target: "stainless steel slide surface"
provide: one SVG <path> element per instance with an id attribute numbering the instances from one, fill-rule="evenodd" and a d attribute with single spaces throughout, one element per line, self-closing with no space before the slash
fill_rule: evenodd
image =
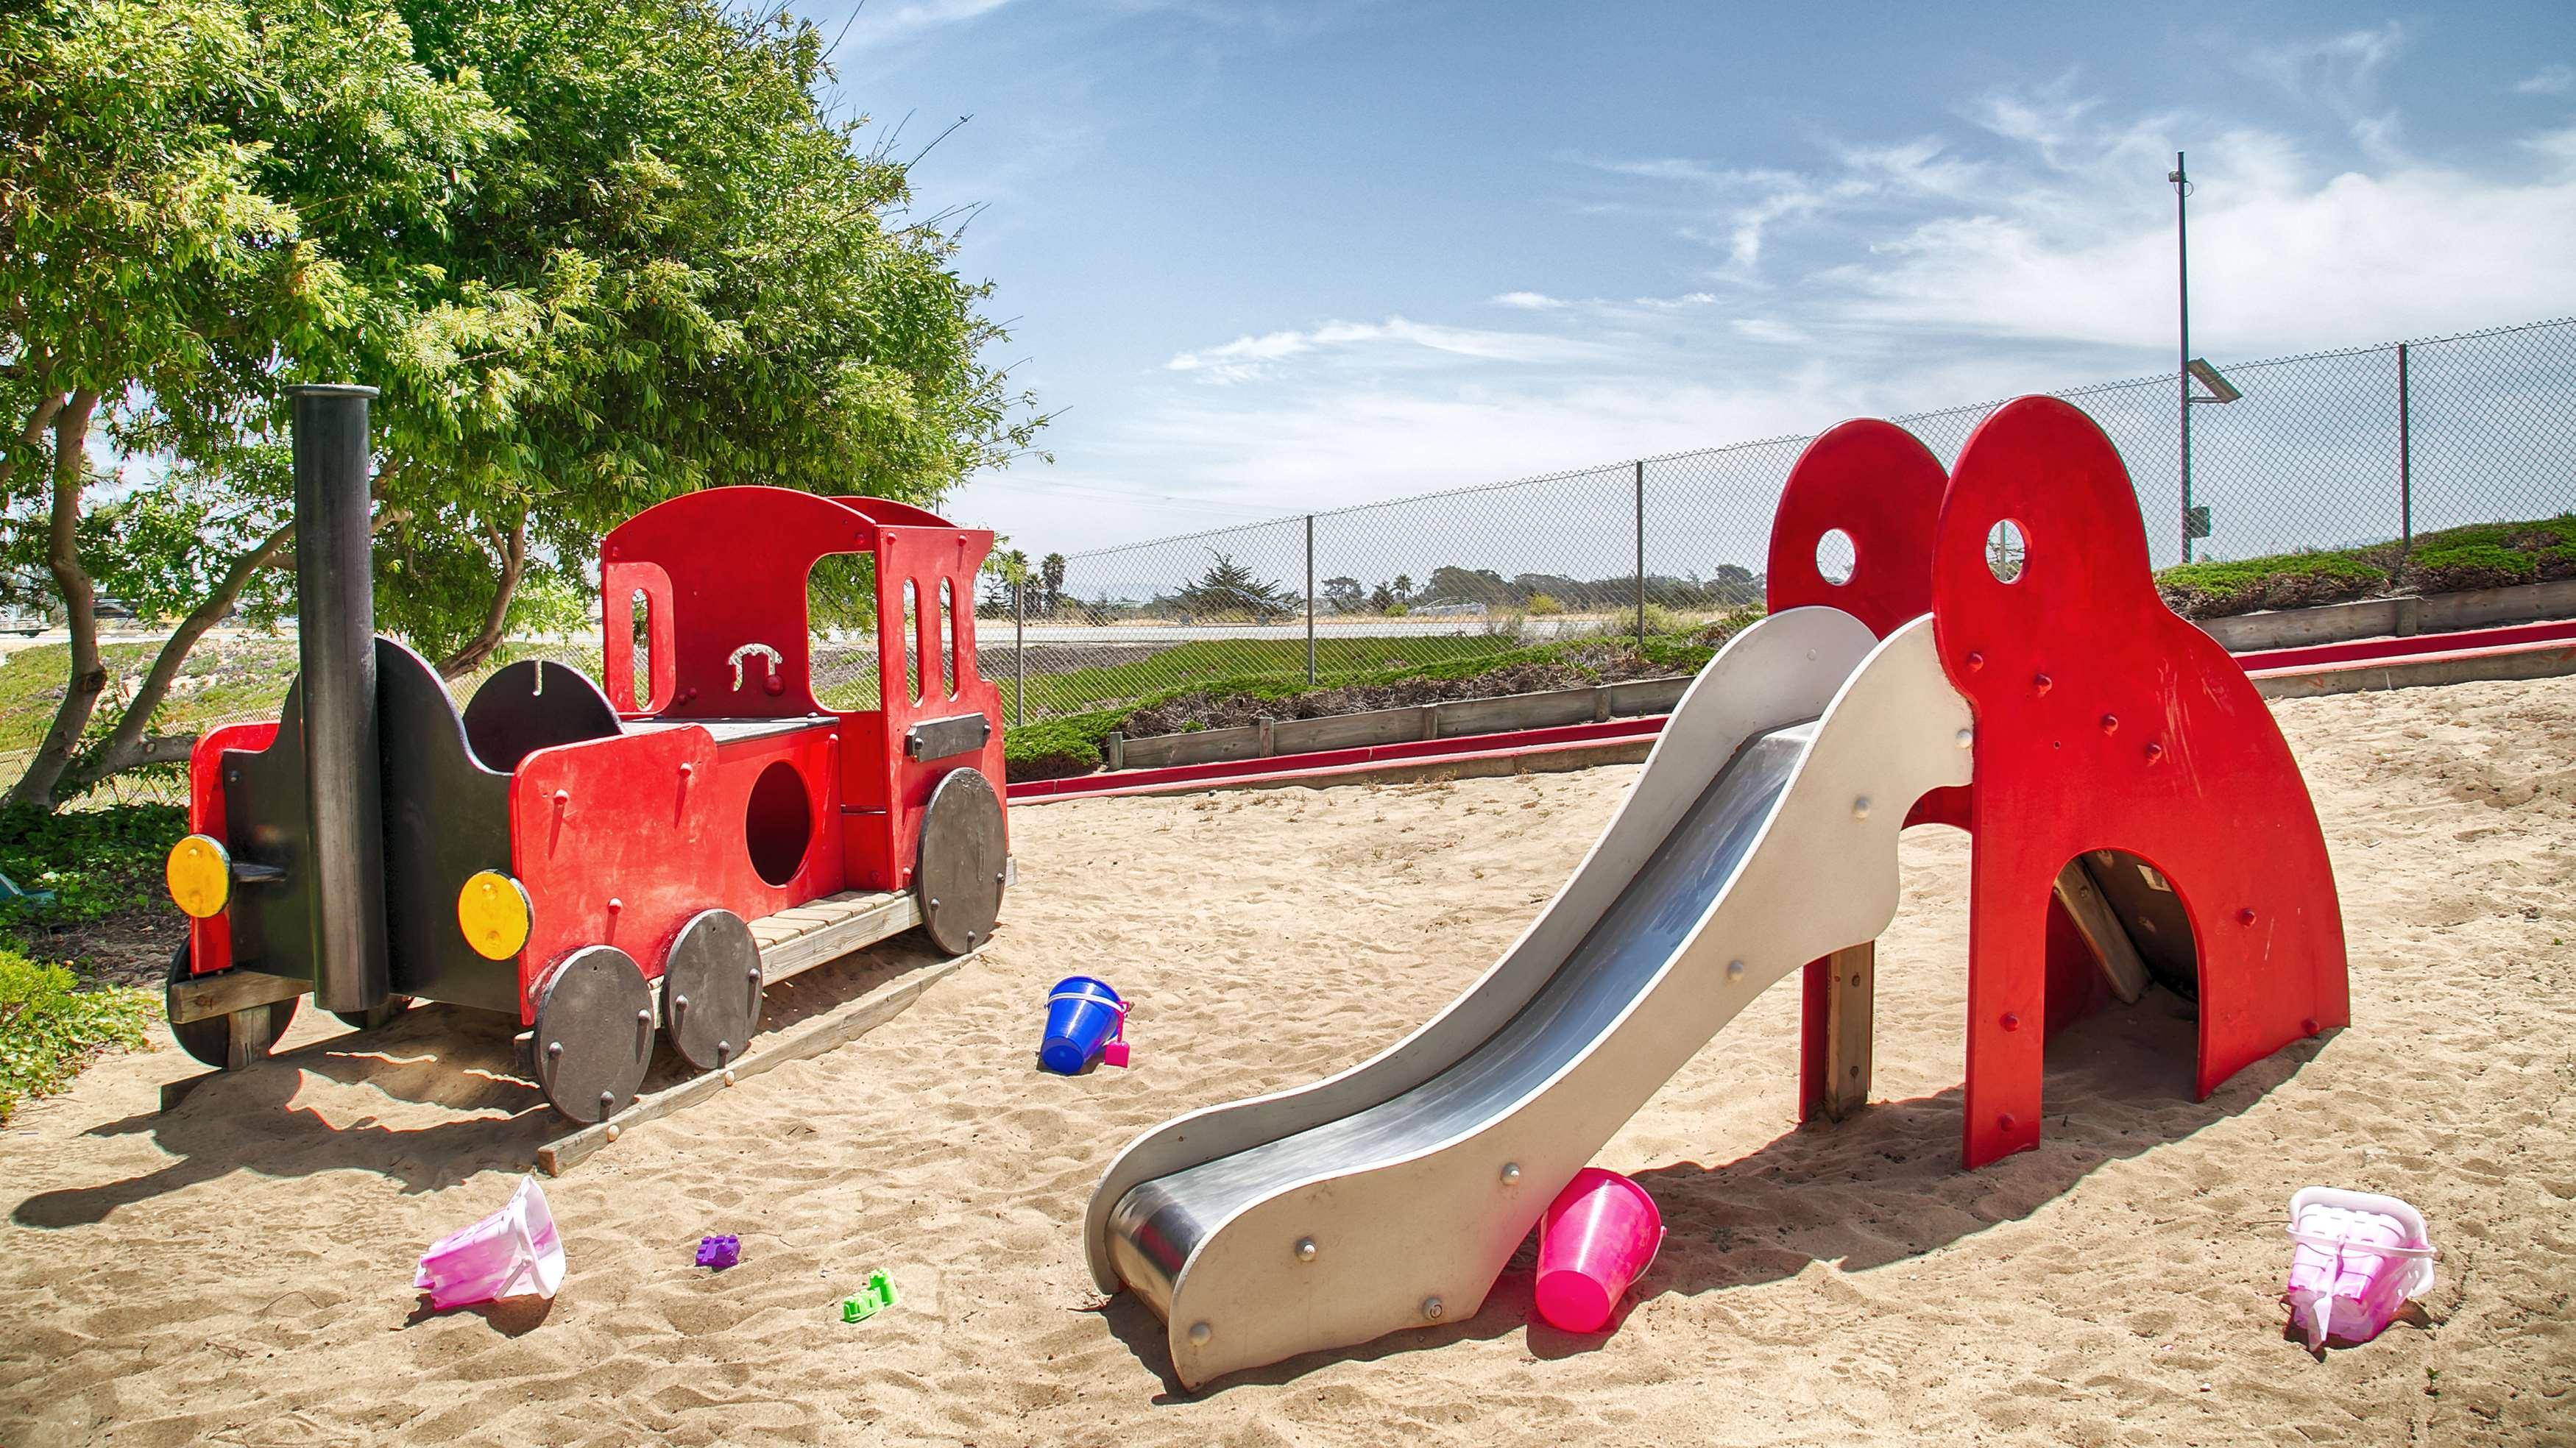
<path id="1" fill-rule="evenodd" d="M 1403 1159 L 1463 1134 L 1512 1107 L 1574 1061 L 1607 1032 L 1673 957 L 1738 870 L 1780 799 L 1816 727 L 1811 721 L 1768 732 L 1741 747 L 1531 1001 L 1499 1031 L 1447 1070 L 1398 1097 L 1305 1131 L 1129 1189 L 1110 1215 L 1110 1254 L 1124 1283 L 1168 1317 L 1173 1279 L 1204 1238 L 1242 1208 L 1306 1179 Z"/>
<path id="2" fill-rule="evenodd" d="M 1085 1218 L 1085 1252 L 1102 1290 L 1131 1289 L 1165 1319 L 1173 1369 L 1185 1384 L 1474 1312 L 1547 1203 L 1647 1099 L 1758 993 L 1823 954 L 1878 937 L 1898 899 L 1896 837 L 1910 803 L 1928 790 L 1968 782 L 1972 716 L 1940 669 L 1927 616 L 1880 639 L 1836 609 L 1801 608 L 1770 616 L 1730 641 L 1685 694 L 1627 797 L 1566 885 L 1496 963 L 1445 1010 L 1368 1061 L 1312 1084 L 1187 1112 L 1138 1136 L 1108 1165 Z"/>

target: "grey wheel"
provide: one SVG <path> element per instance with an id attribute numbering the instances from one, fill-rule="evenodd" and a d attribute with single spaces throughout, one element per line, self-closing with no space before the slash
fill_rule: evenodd
<path id="1" fill-rule="evenodd" d="M 650 989 L 639 967 L 624 951 L 608 946 L 590 946 L 573 951 L 549 976 L 539 999 L 532 1041 L 534 1074 L 548 1101 L 566 1118 L 584 1125 L 602 1121 L 631 1103 L 649 1068 L 655 1034 Z"/>
<path id="2" fill-rule="evenodd" d="M 1001 801 L 991 782 L 981 771 L 968 766 L 944 775 L 935 787 L 921 818 L 915 885 L 925 934 L 946 955 L 963 954 L 989 939 L 1000 910 L 1007 866 L 1007 841 Z"/>
<path id="3" fill-rule="evenodd" d="M 679 932 L 663 965 L 663 1018 L 665 1035 L 683 1060 L 700 1071 L 722 1069 L 740 1058 L 761 1020 L 763 979 L 759 949 L 746 922 L 731 911 L 711 908 L 693 917 Z"/>

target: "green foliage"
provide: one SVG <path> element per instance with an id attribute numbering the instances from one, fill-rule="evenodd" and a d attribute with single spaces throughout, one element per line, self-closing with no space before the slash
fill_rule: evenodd
<path id="1" fill-rule="evenodd" d="M 2240 561 L 2191 563 L 2162 570 L 2155 579 L 2168 604 L 2188 618 L 2206 618 L 2343 601 L 2391 591 L 2434 593 L 2503 586 L 2576 575 L 2576 514 L 2547 519 L 2469 525 L 2420 535 L 2402 559 L 2394 541 L 2346 550 L 2306 552 Z"/>
<path id="2" fill-rule="evenodd" d="M 2576 576 L 2576 515 L 2562 515 L 2557 518 L 2524 522 L 2464 526 L 2422 536 L 2408 559 L 2407 574 L 2421 592 L 2451 591 L 2502 586 Z"/>
<path id="3" fill-rule="evenodd" d="M 1004 334 L 981 310 L 992 288 L 957 274 L 955 232 L 910 216 L 907 168 L 825 109 L 824 37 L 780 10 L 731 11 L 712 0 L 32 0 L 0 27 L 0 297 L 0 517 L 0 594 L 44 602 L 50 443 L 43 419 L 73 415 L 110 460 L 166 459 L 83 512 L 79 555 L 90 576 L 149 616 L 274 618 L 291 603 L 291 579 L 262 554 L 287 518 L 283 389 L 303 379 L 377 383 L 378 621 L 434 658 L 469 659 L 507 631 L 541 627 L 573 595 L 601 530 L 662 496 L 737 481 L 933 502 L 973 470 L 1007 464 L 1045 421 L 983 355 Z M 88 694 L 74 689 L 63 706 L 77 736 Z"/>
<path id="4" fill-rule="evenodd" d="M 26 891 L 52 891 L 56 899 L 47 905 L 12 904 L 0 916 L 0 930 L 12 919 L 36 915 L 50 921 L 90 921 L 133 909 L 168 908 L 163 872 L 168 851 L 187 830 L 184 808 L 167 803 L 137 803 L 49 813 L 21 806 L 0 810 L 0 869 Z"/>
<path id="5" fill-rule="evenodd" d="M 1371 666 L 1319 670 L 1313 686 L 1304 679 L 1302 639 L 1295 642 L 1297 667 L 1206 676 L 1163 686 L 1105 707 L 1044 719 L 1005 730 L 1007 778 L 1017 781 L 1085 773 L 1103 766 L 1102 742 L 1133 715 L 1188 694 L 1285 700 L 1314 688 L 1372 688 L 1414 679 L 1464 680 L 1532 664 L 1562 665 L 1589 673 L 1583 654 L 1601 646 L 1597 639 L 1562 640 L 1515 648 L 1509 635 L 1334 641 L 1354 650 L 1344 657 L 1363 658 L 1373 651 L 1380 660 Z M 1649 637 L 1638 652 L 1650 662 L 1674 674 L 1696 672 L 1728 637 L 1762 615 L 1757 605 L 1681 632 Z M 1189 651 L 1194 662 L 1243 664 L 1246 649 L 1272 649 L 1284 661 L 1288 641 L 1243 640 L 1193 642 L 1143 663 L 1055 676 L 1059 697 L 1072 697 L 1106 682 L 1105 676 L 1137 677 L 1123 671 L 1151 671 L 1152 678 L 1173 678 L 1162 661 Z M 1036 707 L 1041 680 L 1028 680 L 1030 706 Z M 1431 661 L 1390 657 L 1393 648 Z"/>
<path id="6" fill-rule="evenodd" d="M 0 1122 L 5 1122 L 23 1100 L 61 1090 L 91 1055 L 108 1048 L 143 1047 L 158 1003 L 150 990 L 110 986 L 80 990 L 71 972 L 63 967 L 34 963 L 14 949 L 0 949 Z"/>
<path id="7" fill-rule="evenodd" d="M 1539 617 L 1558 615 L 1566 611 L 1563 603 L 1552 595 L 1545 592 L 1536 592 L 1529 596 L 1526 605 L 1526 611 L 1530 616 Z"/>
<path id="8" fill-rule="evenodd" d="M 2271 608 L 2302 607 L 2357 598 L 2385 590 L 2391 581 L 2387 569 L 2354 553 L 2308 553 L 2226 562 L 2202 562 L 2168 568 L 2155 576 L 2166 602 L 2187 617 L 2204 618 Z"/>
<path id="9" fill-rule="evenodd" d="M 1026 707 L 1032 716 L 1072 713 L 1235 680 L 1265 680 L 1305 688 L 1305 643 L 1302 635 L 1296 638 L 1203 640 L 1186 643 L 1125 663 L 1027 677 L 1025 689 Z M 1374 674 L 1391 670 L 1406 673 L 1454 659 L 1490 659 L 1513 646 L 1508 638 L 1485 636 L 1437 636 L 1412 638 L 1319 639 L 1317 647 L 1318 675 Z"/>

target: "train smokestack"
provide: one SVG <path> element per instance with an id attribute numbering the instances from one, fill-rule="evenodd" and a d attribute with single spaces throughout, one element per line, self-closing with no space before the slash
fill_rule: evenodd
<path id="1" fill-rule="evenodd" d="M 326 1010 L 353 1014 L 379 1007 L 390 994 L 372 593 L 369 404 L 377 389 L 359 385 L 321 384 L 291 387 L 300 681 L 309 853 L 307 860 L 316 1004 Z"/>

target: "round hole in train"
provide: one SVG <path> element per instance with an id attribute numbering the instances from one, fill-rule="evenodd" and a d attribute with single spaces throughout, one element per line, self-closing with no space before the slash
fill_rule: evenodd
<path id="1" fill-rule="evenodd" d="M 746 847 L 755 870 L 764 881 L 773 886 L 785 886 L 796 876 L 812 839 L 812 820 L 805 782 L 795 767 L 784 759 L 767 765 L 755 782 L 748 801 L 745 822 Z"/>

